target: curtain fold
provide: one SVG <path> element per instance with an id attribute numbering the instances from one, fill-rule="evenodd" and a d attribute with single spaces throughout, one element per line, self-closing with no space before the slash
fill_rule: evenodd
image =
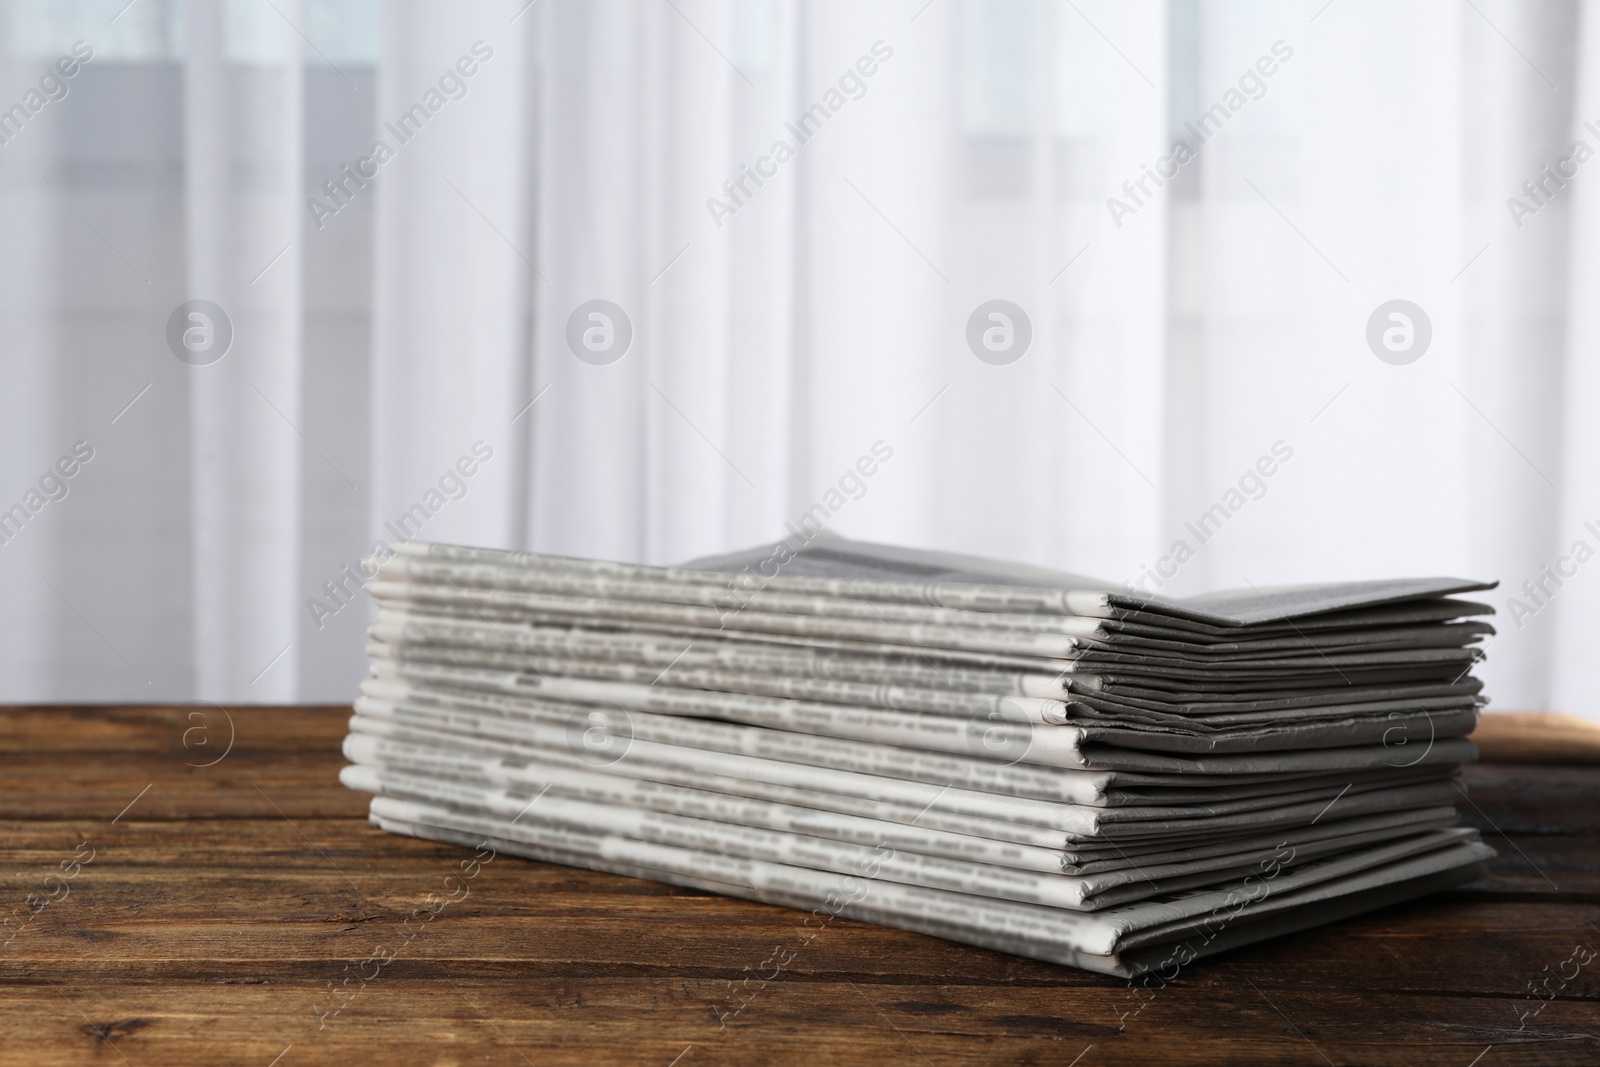
<path id="1" fill-rule="evenodd" d="M 301 373 L 302 286 L 300 226 L 303 159 L 303 64 L 293 25 L 304 16 L 297 0 L 281 3 L 283 22 L 262 24 L 255 41 L 271 58 L 261 67 L 240 71 L 230 64 L 224 5 L 216 0 L 190 0 L 188 7 L 183 101 L 185 301 L 176 312 L 179 342 L 187 353 L 191 472 L 194 692 L 202 700 L 288 703 L 298 694 L 298 597 L 284 576 L 298 574 L 302 502 Z"/>
<path id="2" fill-rule="evenodd" d="M 371 386 L 370 426 L 369 544 L 417 537 L 509 547 L 521 542 L 525 495 L 530 300 L 539 280 L 529 217 L 535 188 L 528 172 L 527 90 L 531 76 L 526 23 L 507 24 L 501 7 L 478 13 L 416 1 L 380 7 L 381 38 L 373 135 L 362 158 L 373 157 L 370 195 L 375 206 Z"/>
<path id="3" fill-rule="evenodd" d="M 1600 421 L 1595 412 L 1600 403 L 1600 266 L 1600 187 L 1574 181 L 1566 226 L 1570 264 L 1563 296 L 1567 311 L 1564 344 L 1565 364 L 1559 399 L 1540 412 L 1548 419 L 1559 419 L 1561 435 L 1560 496 L 1555 529 L 1542 558 L 1535 554 L 1530 563 L 1550 564 L 1561 584 L 1546 583 L 1545 588 L 1561 595 L 1544 598 L 1549 610 L 1530 617 L 1518 615 L 1524 628 L 1511 624 L 1510 631 L 1548 647 L 1548 676 L 1535 683 L 1549 707 L 1600 719 L 1600 686 L 1590 665 L 1594 649 L 1600 646 L 1600 585 L 1593 570 L 1600 555 Z M 1600 151 L 1600 21 L 1586 11 L 1572 37 L 1577 46 L 1576 88 L 1569 135 Z M 1506 581 L 1511 596 L 1526 597 L 1522 584 L 1544 578 L 1530 570 Z"/>

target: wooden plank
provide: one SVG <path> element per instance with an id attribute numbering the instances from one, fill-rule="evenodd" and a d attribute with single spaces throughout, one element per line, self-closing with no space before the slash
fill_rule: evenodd
<path id="1" fill-rule="evenodd" d="M 1486 712 L 1481 716 L 1479 728 L 1470 736 L 1480 749 L 1481 758 L 1488 761 L 1530 763 L 1600 764 L 1600 723 L 1574 716 L 1547 712 Z"/>
<path id="2" fill-rule="evenodd" d="M 116 1062 L 102 1046 L 110 1042 L 133 1064 L 266 1063 L 292 1045 L 281 1064 L 327 1063 L 351 1054 L 383 1063 L 491 1062 L 578 1063 L 615 1062 L 666 1064 L 692 1045 L 697 1063 L 819 1062 L 1066 1063 L 1092 1046 L 1083 1063 L 1275 1063 L 1466 1064 L 1491 1047 L 1494 1062 L 1516 1064 L 1594 1063 L 1593 1005 L 1556 1001 L 1521 1029 L 1515 1012 L 1504 1015 L 1463 997 L 1396 996 L 1385 991 L 1333 995 L 1283 988 L 1265 976 L 1208 990 L 1204 998 L 1166 989 L 1133 1018 L 1122 1015 L 1134 1002 L 1060 989 L 906 985 L 891 981 L 796 982 L 754 1001 L 725 1028 L 703 1005 L 719 996 L 718 984 L 690 979 L 578 978 L 553 981 L 478 975 L 464 968 L 418 980 L 386 976 L 353 996 L 340 1015 L 319 1014 L 314 985 L 269 984 L 52 986 L 0 989 L 0 1016 L 8 1020 L 6 1055 L 25 1054 L 29 1063 Z"/>

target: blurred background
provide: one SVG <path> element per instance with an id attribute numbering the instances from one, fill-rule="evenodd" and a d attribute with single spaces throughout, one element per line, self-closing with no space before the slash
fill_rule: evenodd
<path id="1" fill-rule="evenodd" d="M 1177 0 L 681 0 L 424 3 L 352 0 L 0 0 L 0 701 L 347 701 L 364 671 L 362 557 L 402 536 L 665 564 L 777 539 L 818 506 L 843 536 L 1016 558 L 1169 595 L 1253 584 L 1440 574 L 1501 580 L 1486 679 L 1496 707 L 1600 715 L 1591 651 L 1600 641 L 1600 299 L 1600 11 L 1577 3 Z M 872 477 L 846 476 L 864 454 L 878 457 Z"/>

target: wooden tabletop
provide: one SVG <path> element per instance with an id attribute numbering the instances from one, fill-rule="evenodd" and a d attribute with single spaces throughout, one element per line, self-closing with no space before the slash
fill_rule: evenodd
<path id="1" fill-rule="evenodd" d="M 1194 964 L 1166 987 L 1132 989 L 1128 982 L 840 919 L 813 936 L 795 911 L 500 855 L 473 870 L 465 850 L 384 834 L 365 822 L 365 799 L 336 782 L 348 708 L 222 709 L 186 707 L 0 709 L 0 894 L 0 1063 L 129 1065 L 486 1064 L 925 1064 L 1437 1064 L 1466 1067 L 1600 1063 L 1600 767 L 1485 764 L 1470 768 L 1468 817 L 1502 853 L 1489 878 L 1471 887 Z"/>

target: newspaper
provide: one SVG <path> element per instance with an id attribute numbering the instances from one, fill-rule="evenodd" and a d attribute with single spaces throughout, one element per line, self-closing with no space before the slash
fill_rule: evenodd
<path id="1" fill-rule="evenodd" d="M 385 595 L 380 604 L 389 612 L 475 619 L 509 634 L 509 627 L 530 624 L 571 628 L 581 624 L 604 628 L 644 630 L 656 636 L 680 639 L 680 648 L 721 639 L 737 641 L 741 650 L 770 646 L 785 646 L 859 655 L 915 657 L 942 674 L 950 667 L 1056 673 L 1065 687 L 1106 693 L 1118 687 L 1152 687 L 1168 691 L 1147 693 L 1132 688 L 1133 695 L 1166 701 L 1200 702 L 1233 699 L 1246 692 L 1255 698 L 1298 697 L 1313 692 L 1333 693 L 1363 686 L 1369 695 L 1378 687 L 1398 693 L 1422 685 L 1448 685 L 1460 682 L 1482 653 L 1473 649 L 1451 662 L 1334 667 L 1316 674 L 1281 670 L 1271 675 L 1241 680 L 1206 677 L 1198 671 L 1182 676 L 1142 670 L 1143 664 L 1116 664 L 1005 653 L 918 646 L 909 642 L 887 644 L 826 636 L 747 631 L 735 634 L 729 629 L 626 620 L 591 620 L 578 613 L 564 616 L 484 603 L 463 595 L 458 602 L 419 605 Z"/>
<path id="2" fill-rule="evenodd" d="M 1469 735 L 1486 700 L 1472 669 L 1482 658 L 1492 608 L 1461 596 L 1493 585 L 1441 577 L 1241 590 L 1180 599 L 1143 596 L 1090 578 L 978 558 L 815 537 L 668 568 L 415 542 L 398 546 L 366 586 L 380 609 L 369 635 L 372 666 L 350 722 L 344 783 L 372 794 L 372 819 L 383 828 L 443 840 L 496 842 L 512 852 L 876 921 L 1103 971 L 1129 975 L 1472 879 L 1492 852 L 1456 820 L 1460 764 L 1476 757 Z"/>
<path id="3" fill-rule="evenodd" d="M 1064 666 L 1050 665 L 1055 672 L 966 666 L 943 660 L 932 650 L 881 652 L 777 645 L 765 641 L 729 640 L 722 635 L 685 638 L 677 635 L 506 624 L 435 616 L 413 616 L 385 609 L 372 629 L 374 656 L 537 670 L 540 655 L 576 662 L 637 664 L 642 667 L 720 670 L 754 678 L 771 677 L 850 681 L 991 695 L 1074 696 L 1099 708 L 1133 708 L 1188 715 L 1234 712 L 1271 712 L 1314 705 L 1452 697 L 1459 702 L 1478 693 L 1482 684 L 1467 675 L 1446 684 L 1397 689 L 1343 684 L 1330 691 L 1237 699 L 1202 693 L 1176 703 L 1167 692 L 1155 699 L 1126 695 L 1090 676 L 1074 677 Z"/>
<path id="4" fill-rule="evenodd" d="M 672 746 L 647 746 L 629 758 L 598 769 L 568 751 L 523 740 L 509 756 L 504 745 L 491 740 L 434 733 L 358 716 L 343 751 L 355 763 L 481 785 L 524 786 L 553 771 L 590 772 L 628 780 L 604 786 L 609 790 L 666 785 L 708 790 L 731 796 L 774 801 L 896 823 L 924 826 L 984 839 L 1068 850 L 1069 862 L 1126 861 L 1144 854 L 1183 852 L 1249 837 L 1255 831 L 1245 828 L 1189 829 L 1177 845 L 1123 838 L 1115 842 L 1035 826 L 1011 817 L 989 817 L 986 796 L 968 796 L 966 791 L 888 778 L 832 773 L 803 765 L 680 750 Z M 1326 827 L 1358 815 L 1341 798 L 1326 805 L 1310 822 Z M 1383 817 L 1406 818 L 1405 812 L 1386 812 Z M 1166 795 L 1160 798 L 1175 804 L 1183 798 Z"/>
<path id="5" fill-rule="evenodd" d="M 1443 830 L 1400 845 L 1380 845 L 1281 872 L 1272 881 L 1250 876 L 1218 887 L 1190 890 L 1160 904 L 1141 902 L 1095 912 L 1079 912 L 877 880 L 871 865 L 855 877 L 755 859 L 741 862 L 736 873 L 714 852 L 557 828 L 472 817 L 443 807 L 379 796 L 372 801 L 372 818 L 383 829 L 467 845 L 488 843 L 508 853 L 599 869 L 894 926 L 1109 974 L 1132 977 L 1156 965 L 1150 952 L 1134 954 L 1129 950 L 1182 941 L 1217 928 L 1235 931 L 1227 947 L 1250 940 L 1244 930 L 1253 921 L 1287 913 L 1308 926 L 1345 913 L 1319 905 L 1375 890 L 1390 889 L 1382 904 L 1476 878 L 1493 851 L 1459 831 Z M 1289 928 L 1281 920 L 1270 932 Z"/>
<path id="6" fill-rule="evenodd" d="M 1241 657 L 1273 649 L 1218 649 L 1213 646 L 1126 635 L 1119 642 L 1100 635 L 1093 621 L 1063 618 L 1062 625 L 1094 632 L 1074 634 L 989 626 L 984 613 L 966 612 L 964 624 L 899 621 L 879 617 L 881 605 L 843 601 L 870 612 L 874 617 L 777 613 L 754 608 L 734 609 L 653 601 L 559 596 L 498 588 L 464 588 L 457 584 L 391 580 L 381 575 L 366 587 L 379 602 L 443 614 L 484 615 L 669 628 L 675 631 L 745 633 L 932 649 L 950 652 L 989 653 L 1090 665 L 1118 661 L 1115 648 L 1143 649 L 1150 669 L 1164 665 L 1174 670 L 1197 669 L 1226 678 L 1227 655 Z M 1473 661 L 1473 651 L 1461 647 L 1327 650 L 1303 643 L 1298 647 L 1309 656 L 1303 665 L 1329 675 L 1360 674 L 1377 678 L 1429 677 Z M 1454 635 L 1464 642 L 1483 635 L 1477 627 L 1462 625 Z M 1231 672 L 1248 678 L 1273 670 L 1270 662 L 1253 672 L 1243 666 Z"/>
<path id="7" fill-rule="evenodd" d="M 1208 751 L 1288 749 L 1464 736 L 1476 727 L 1478 702 L 1470 696 L 1383 701 L 1368 704 L 1302 708 L 1287 713 L 1244 713 L 1198 721 L 1193 718 L 1119 709 L 1111 714 L 1079 701 L 1020 697 L 1003 697 L 745 672 L 696 670 L 671 666 L 659 671 L 616 661 L 538 657 L 501 661 L 514 670 L 481 666 L 476 655 L 434 657 L 374 644 L 369 651 L 382 663 L 377 675 L 477 689 L 533 690 L 547 677 L 625 682 L 662 690 L 694 690 L 828 702 L 863 708 L 881 708 L 958 717 L 967 721 L 996 719 L 1052 725 L 1093 725 L 1096 740 L 1108 740 L 1131 747 L 1173 751 Z"/>
<path id="8" fill-rule="evenodd" d="M 930 622 L 915 619 L 918 609 L 850 600 L 832 606 L 826 598 L 813 596 L 811 613 L 771 612 L 746 604 L 734 609 L 643 600 L 559 596 L 504 589 L 463 587 L 458 581 L 391 580 L 381 577 L 368 588 L 392 612 L 478 619 L 494 626 L 496 620 L 652 630 L 659 633 L 750 642 L 797 643 L 861 653 L 910 653 L 980 667 L 1033 665 L 1035 670 L 1071 674 L 1112 674 L 1188 683 L 1191 688 L 1329 685 L 1421 680 L 1459 677 L 1482 652 L 1472 646 L 1493 628 L 1478 622 L 1433 622 L 1393 628 L 1321 631 L 1315 641 L 1301 632 L 1289 637 L 1206 643 L 1174 630 L 1156 638 L 1146 626 L 1104 633 L 1110 623 L 1079 619 L 1059 620 L 1076 635 L 1009 629 L 990 622 L 1012 616 L 970 611 L 943 611 Z M 385 564 L 385 574 L 421 565 L 399 556 Z M 854 611 L 853 617 L 832 617 L 823 610 Z M 886 616 L 891 609 L 908 616 L 898 621 Z"/>
<path id="9" fill-rule="evenodd" d="M 746 801 L 731 818 L 709 811 L 688 812 L 674 800 L 672 810 L 572 796 L 569 790 L 556 793 L 553 782 L 536 793 L 476 788 L 468 784 L 351 766 L 340 777 L 351 788 L 451 807 L 470 815 L 504 820 L 513 825 L 549 825 L 691 848 L 710 848 L 726 860 L 759 859 L 848 875 L 876 859 L 883 880 L 1075 910 L 1097 910 L 1251 873 L 1259 862 L 1275 857 L 1289 867 L 1358 847 L 1417 834 L 1416 827 L 1332 836 L 1300 843 L 1291 860 L 1275 847 L 1165 863 L 1150 862 L 1091 874 L 1069 875 L 1056 868 L 1040 870 L 989 861 L 983 854 L 958 854 L 949 840 L 937 840 L 917 828 L 890 824 L 840 825 L 841 816 Z"/>
<path id="10" fill-rule="evenodd" d="M 1149 873 L 1166 865 L 1209 863 L 1214 867 L 1251 862 L 1283 841 L 1308 845 L 1336 840 L 1366 843 L 1452 825 L 1459 818 L 1452 807 L 1443 806 L 1352 818 L 1333 818 L 1321 824 L 1269 836 L 1253 835 L 1163 850 L 1137 847 L 1101 854 L 1091 849 L 1048 848 L 991 838 L 983 825 L 968 823 L 955 831 L 928 824 L 922 813 L 875 804 L 870 815 L 835 811 L 817 805 L 817 794 L 780 787 L 756 790 L 766 797 L 751 797 L 709 788 L 721 782 L 701 782 L 706 787 L 665 784 L 550 763 L 519 761 L 514 765 L 489 757 L 460 753 L 454 763 L 441 765 L 426 753 L 355 736 L 345 750 L 355 764 L 344 769 L 342 781 L 362 791 L 461 805 L 484 806 L 480 794 L 493 791 L 508 796 L 554 795 L 770 828 L 870 845 L 885 842 L 899 850 L 1034 871 L 1086 875 L 1139 868 Z M 1174 875 L 1209 868 L 1189 867 L 1162 872 Z"/>
<path id="11" fill-rule="evenodd" d="M 1205 737 L 1171 732 L 1161 735 L 1106 726 L 1069 724 L 1060 703 L 1021 697 L 973 707 L 966 716 L 908 713 L 869 707 L 642 684 L 413 665 L 392 665 L 379 662 L 365 692 L 403 694 L 408 686 L 442 688 L 465 693 L 510 694 L 523 699 L 621 709 L 635 713 L 719 719 L 799 733 L 958 755 L 982 754 L 990 744 L 1016 763 L 1074 769 L 1185 770 L 1230 772 L 1331 769 L 1360 766 L 1392 766 L 1413 761 L 1458 762 L 1472 759 L 1476 750 L 1462 738 L 1476 725 L 1476 710 L 1346 720 L 1335 724 L 1288 726 Z M 1398 751 L 1413 741 L 1420 752 Z"/>
<path id="12" fill-rule="evenodd" d="M 1494 584 L 1447 578 L 1414 579 L 1231 591 L 1177 601 L 1118 592 L 1112 583 L 1030 569 L 1025 575 L 987 560 L 835 539 L 798 550 L 769 577 L 763 566 L 778 546 L 763 546 L 740 553 L 695 561 L 677 569 L 414 542 L 399 544 L 396 559 L 419 556 L 462 563 L 488 563 L 509 567 L 572 571 L 629 582 L 659 582 L 741 590 L 960 608 L 973 611 L 1041 613 L 1111 619 L 1132 610 L 1227 628 L 1494 588 Z"/>
<path id="13" fill-rule="evenodd" d="M 1099 639 L 1081 638 L 1079 644 L 1089 653 L 1141 652 L 1189 663 L 1226 663 L 1236 660 L 1275 660 L 1330 652 L 1469 645 L 1493 633 L 1493 627 L 1481 622 L 1435 620 L 1377 630 L 1366 628 L 1332 631 L 1312 628 L 1285 636 L 1269 636 L 1250 641 L 1212 639 L 1178 631 L 1166 632 L 1160 641 L 1150 638 L 1149 628 L 1139 627 L 1136 632 L 1116 632 Z M 413 607 L 389 608 L 379 611 L 378 623 L 392 622 L 413 626 L 414 640 L 431 640 L 425 628 L 430 624 L 441 626 L 440 635 L 447 639 L 478 631 L 483 638 L 505 628 L 479 612 L 494 606 L 471 590 L 456 589 L 448 610 L 425 611 Z M 931 647 L 916 649 L 858 641 L 841 644 L 830 640 L 824 646 L 805 642 L 797 648 L 766 650 L 800 656 L 824 647 L 868 651 L 881 648 L 883 658 L 925 666 L 929 659 L 955 662 L 968 657 L 963 653 Z M 525 628 L 553 643 L 542 647 L 555 652 L 568 645 L 562 639 L 573 625 L 588 626 L 592 623 L 567 619 L 560 625 L 518 624 L 510 632 L 520 635 Z M 574 640 L 613 643 L 625 649 L 632 644 L 651 641 L 652 634 L 596 629 L 578 631 Z M 791 640 L 784 634 L 744 633 L 721 625 L 704 647 L 715 648 L 721 640 L 780 642 Z M 409 583 L 398 582 L 386 587 L 385 601 L 404 604 Z M 989 616 L 969 613 L 966 618 L 981 625 Z M 1122 627 L 1126 624 L 1101 620 L 1102 627 Z M 537 618 L 548 613 L 530 610 L 524 618 Z"/>
<path id="14" fill-rule="evenodd" d="M 677 649 L 680 655 L 660 666 L 589 653 L 560 657 L 538 651 L 486 649 L 479 645 L 451 646 L 439 641 L 426 642 L 373 640 L 367 652 L 380 659 L 401 659 L 545 673 L 561 673 L 635 681 L 671 680 L 683 686 L 750 693 L 752 686 L 766 686 L 772 696 L 810 697 L 845 704 L 872 704 L 938 713 L 967 713 L 971 706 L 970 696 L 1043 696 L 1060 701 L 1071 694 L 1070 679 L 1031 694 L 1019 693 L 1022 686 L 1004 677 L 971 676 L 971 685 L 987 686 L 987 690 L 958 685 L 923 665 L 920 685 L 887 685 L 882 675 L 874 680 L 820 677 L 813 673 L 754 670 L 748 660 L 740 665 L 706 665 L 707 656 L 685 657 L 685 648 Z M 1446 691 L 1453 704 L 1469 707 L 1478 703 L 1469 689 L 1451 685 Z M 1330 704 L 1353 704 L 1363 695 L 1347 684 L 1331 695 Z M 1416 694 L 1390 699 L 1390 706 L 1416 699 Z M 870 675 L 870 664 L 859 664 L 858 675 Z M 1284 670 L 1296 670 L 1296 664 L 1287 664 Z"/>
<path id="15" fill-rule="evenodd" d="M 424 680 L 378 676 L 363 683 L 357 710 L 375 710 L 384 703 L 455 714 L 454 721 L 466 725 L 472 713 L 573 722 L 594 709 L 604 714 L 617 712 L 618 728 L 630 728 L 633 736 L 683 741 L 695 737 L 693 744 L 755 752 L 832 766 L 848 767 L 1046 797 L 1058 796 L 1062 784 L 1085 780 L 1069 771 L 1123 771 L 1160 773 L 1279 774 L 1368 770 L 1393 771 L 1412 767 L 1453 765 L 1475 759 L 1475 747 L 1464 738 L 1420 738 L 1417 745 L 1394 743 L 1278 752 L 1180 757 L 1086 742 L 1074 764 L 1023 759 L 1032 751 L 1040 729 L 1011 722 L 938 720 L 963 725 L 964 744 L 933 749 L 915 735 L 868 743 L 849 734 L 790 729 L 780 713 L 765 716 L 771 724 L 738 719 L 722 724 L 695 714 L 707 705 L 678 706 L 672 698 L 649 707 L 630 707 L 621 701 L 597 704 L 559 698 L 564 686 L 527 692 L 461 689 Z M 1048 729 L 1077 738 L 1088 729 L 1063 726 Z M 991 726 L 1006 731 L 999 741 L 989 736 Z M 990 758 L 997 751 L 1008 759 Z"/>
<path id="16" fill-rule="evenodd" d="M 626 757 L 608 766 L 617 773 L 650 778 L 660 763 L 735 778 L 763 772 L 782 784 L 817 788 L 870 800 L 885 799 L 912 805 L 920 798 L 929 809 L 1056 830 L 1072 839 L 1154 837 L 1315 822 L 1337 802 L 1341 816 L 1451 803 L 1459 793 L 1450 778 L 1423 777 L 1415 770 L 1394 781 L 1367 778 L 1338 789 L 1331 787 L 1245 801 L 1204 800 L 1188 803 L 1100 805 L 1053 801 L 950 785 L 947 780 L 933 791 L 934 781 L 915 782 L 893 777 L 769 759 L 759 760 L 724 753 L 656 743 L 635 736 Z M 535 760 L 560 760 L 565 739 L 561 727 L 536 725 L 500 732 L 487 723 L 478 734 L 464 734 L 429 728 L 422 716 L 409 722 L 407 709 L 400 705 L 384 715 L 363 707 L 350 723 L 353 731 L 440 750 L 455 744 L 483 754 Z"/>
<path id="17" fill-rule="evenodd" d="M 1202 651 L 1213 656 L 1356 646 L 1377 647 L 1412 644 L 1427 640 L 1455 643 L 1494 632 L 1487 623 L 1467 621 L 1423 631 L 1407 626 L 1345 628 L 1335 633 L 1272 630 L 1267 636 L 1244 637 L 1237 633 L 1200 639 L 1194 631 L 1146 622 L 992 611 L 976 616 L 969 610 L 874 602 L 858 598 L 775 592 L 764 588 L 731 606 L 722 587 L 639 579 L 623 581 L 584 572 L 456 563 L 400 554 L 381 565 L 379 592 L 402 596 L 407 588 L 459 594 L 455 600 L 501 602 L 484 594 L 512 591 L 540 596 L 510 601 L 527 607 L 570 612 L 592 609 L 595 604 L 638 606 L 677 604 L 714 609 L 719 620 L 749 612 L 765 617 L 772 614 L 862 620 L 874 623 L 963 627 L 982 625 L 985 630 L 1018 630 L 1078 637 L 1090 644 L 1130 644 L 1176 652 Z M 703 613 L 652 616 L 691 622 L 707 618 Z M 1457 602 L 1462 615 L 1488 611 L 1487 606 Z"/>

